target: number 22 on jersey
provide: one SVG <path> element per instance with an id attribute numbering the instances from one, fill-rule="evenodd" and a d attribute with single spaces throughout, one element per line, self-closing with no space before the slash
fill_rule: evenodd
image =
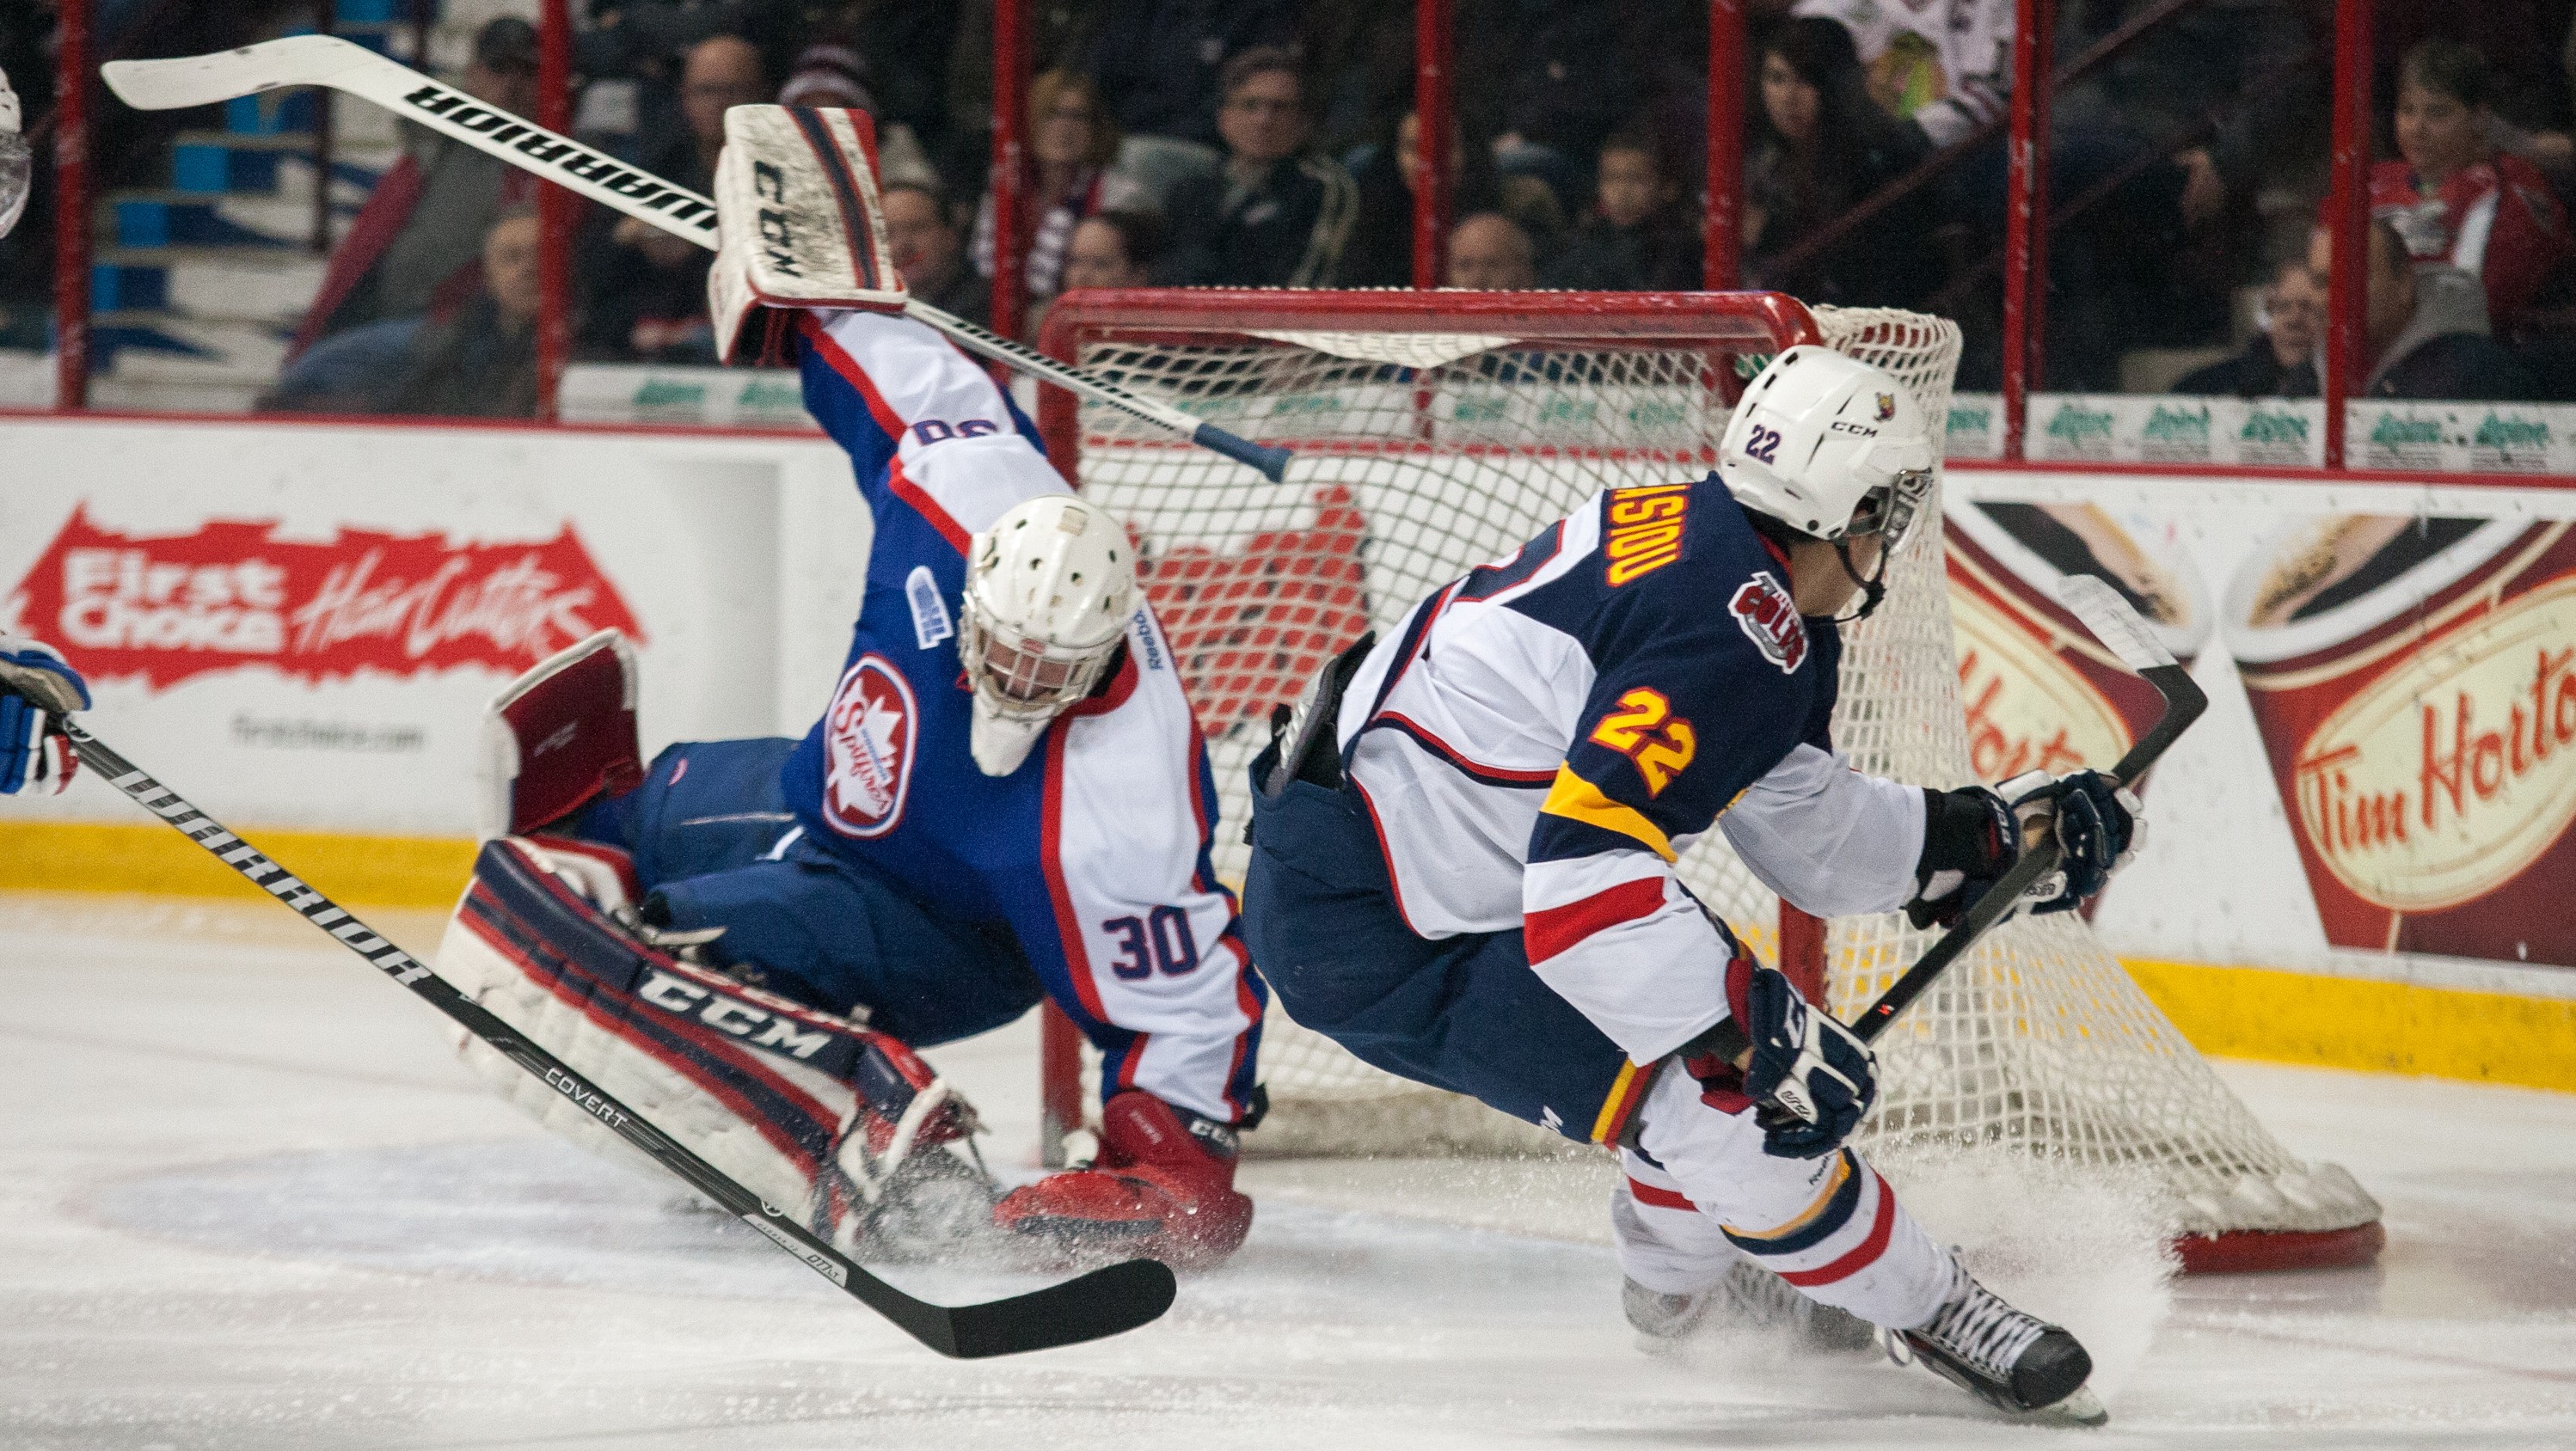
<path id="1" fill-rule="evenodd" d="M 1627 691 L 1619 699 L 1617 708 L 1604 715 L 1588 736 L 1591 741 L 1629 758 L 1638 770 L 1651 796 L 1657 796 L 1693 759 L 1696 747 L 1695 729 L 1687 719 L 1673 715 L 1667 696 L 1653 689 L 1642 687 Z"/>

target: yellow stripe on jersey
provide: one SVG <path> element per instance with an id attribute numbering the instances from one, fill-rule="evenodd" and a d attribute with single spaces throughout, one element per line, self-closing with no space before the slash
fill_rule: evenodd
<path id="1" fill-rule="evenodd" d="M 1582 822 L 1637 840 L 1669 863 L 1676 858 L 1666 834 L 1639 811 L 1609 799 L 1597 786 L 1574 772 L 1570 766 L 1562 764 L 1541 808 L 1542 813 Z"/>
<path id="2" fill-rule="evenodd" d="M 1757 1231 L 1721 1224 L 1721 1229 L 1731 1236 L 1741 1239 L 1772 1240 L 1783 1238 L 1811 1224 L 1824 1212 L 1851 1175 L 1851 1159 L 1848 1151 L 1835 1154 L 1833 1167 L 1822 1189 L 1809 1206 L 1787 1222 L 1769 1229 Z"/>

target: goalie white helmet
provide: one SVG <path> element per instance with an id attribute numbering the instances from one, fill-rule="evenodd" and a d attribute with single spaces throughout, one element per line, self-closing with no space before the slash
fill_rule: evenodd
<path id="1" fill-rule="evenodd" d="M 1006 776 L 1017 770 L 1054 716 L 1095 689 L 1138 605 L 1132 545 L 1123 527 L 1104 511 L 1070 494 L 1050 494 L 1018 504 L 971 540 L 959 643 L 964 670 L 974 693 L 971 747 L 977 766 L 990 776 Z"/>
<path id="2" fill-rule="evenodd" d="M 1822 346 L 1800 345 L 1782 352 L 1748 385 L 1720 443 L 1718 473 L 1742 506 L 1781 521 L 1799 533 L 1828 541 L 1878 534 L 1888 554 L 1900 548 L 1931 493 L 1935 452 L 1921 410 L 1901 382 L 1884 370 Z"/>

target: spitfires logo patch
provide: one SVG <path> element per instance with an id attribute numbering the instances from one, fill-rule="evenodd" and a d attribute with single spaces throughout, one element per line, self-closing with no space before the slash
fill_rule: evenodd
<path id="1" fill-rule="evenodd" d="M 1875 397 L 1877 419 L 1882 422 L 1891 420 L 1894 414 L 1896 405 L 1894 395 L 1889 393 L 1877 393 Z"/>
<path id="2" fill-rule="evenodd" d="M 914 761 L 919 712 L 910 684 L 885 658 L 872 652 L 863 656 L 845 673 L 825 716 L 823 736 L 826 776 L 823 807 L 827 822 L 842 835 L 863 840 L 883 835 L 900 823 Z"/>
<path id="3" fill-rule="evenodd" d="M 1794 673 L 1806 657 L 1809 647 L 1803 624 L 1790 595 L 1769 572 L 1763 570 L 1741 585 L 1731 598 L 1729 608 L 1744 633 L 1783 674 Z"/>

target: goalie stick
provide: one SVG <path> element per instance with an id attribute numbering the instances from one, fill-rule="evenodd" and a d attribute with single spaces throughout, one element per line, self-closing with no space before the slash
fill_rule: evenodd
<path id="1" fill-rule="evenodd" d="M 2206 696 L 2174 657 L 2157 643 L 2134 609 L 2108 584 L 2093 576 L 2073 575 L 2059 582 L 2058 598 L 2122 664 L 2153 687 L 2166 704 L 2163 713 L 2106 774 L 2123 786 L 2133 784 L 2206 709 Z M 2052 832 L 2048 840 L 2030 849 L 1968 909 L 1956 923 L 1850 1025 L 1853 1034 L 1866 1044 L 1882 1034 L 1888 1023 L 2018 904 L 2022 892 L 2059 865 L 2060 849 Z"/>
<path id="2" fill-rule="evenodd" d="M 117 789 L 508 1058 L 768 1239 L 935 1351 L 955 1358 L 977 1358 L 1039 1350 L 1114 1335 L 1152 1322 L 1173 1302 L 1177 1284 L 1169 1267 L 1152 1260 L 1128 1260 L 1028 1294 L 974 1305 L 946 1307 L 917 1299 L 878 1278 L 674 1140 L 419 962 L 111 749 L 75 721 L 64 719 L 62 731 L 76 754 Z"/>
<path id="3" fill-rule="evenodd" d="M 287 86 L 323 86 L 359 97 L 713 252 L 719 243 L 714 201 L 608 157 L 341 38 L 304 34 L 200 56 L 106 63 L 100 70 L 110 90 L 136 109 L 165 110 L 208 105 Z M 1174 407 L 1077 369 L 914 298 L 906 299 L 904 314 L 947 335 L 969 351 L 1124 412 L 1282 481 L 1290 450 L 1251 442 Z"/>

